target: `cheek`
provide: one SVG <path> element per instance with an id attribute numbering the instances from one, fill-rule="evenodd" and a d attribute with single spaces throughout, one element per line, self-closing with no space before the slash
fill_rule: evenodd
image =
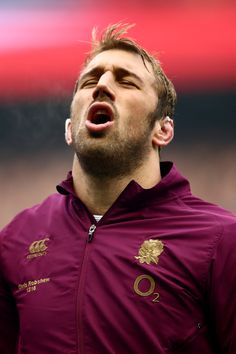
<path id="1" fill-rule="evenodd" d="M 131 137 L 132 136 L 136 137 L 143 134 L 147 129 L 147 125 L 148 126 L 146 117 L 144 117 L 144 112 L 142 112 L 138 110 L 137 110 L 131 115 L 127 116 L 127 118 L 123 125 L 122 129 L 123 131 L 123 135 Z"/>
<path id="2" fill-rule="evenodd" d="M 75 114 L 79 113 L 82 106 L 81 98 L 79 97 L 75 97 L 72 102 L 72 112 Z"/>
<path id="3" fill-rule="evenodd" d="M 78 96 L 80 97 L 75 97 L 72 103 L 71 108 L 71 117 L 74 122 L 76 121 L 77 123 L 82 121 L 84 119 L 81 119 L 85 116 L 87 108 L 88 108 L 88 104 L 87 101 L 89 101 L 82 98 L 84 97 Z"/>
<path id="4" fill-rule="evenodd" d="M 141 104 L 135 104 L 135 103 L 129 108 L 128 112 L 128 116 L 129 124 L 133 125 L 131 126 L 137 129 L 139 128 L 140 129 L 146 125 L 148 117 L 150 113 L 150 108 L 146 106 L 146 104 L 145 103 Z"/>
<path id="5" fill-rule="evenodd" d="M 150 95 L 139 94 L 137 95 L 129 95 L 129 101 L 127 101 L 127 108 L 133 115 L 138 117 L 143 118 L 147 117 L 156 107 L 157 103 L 157 98 Z"/>

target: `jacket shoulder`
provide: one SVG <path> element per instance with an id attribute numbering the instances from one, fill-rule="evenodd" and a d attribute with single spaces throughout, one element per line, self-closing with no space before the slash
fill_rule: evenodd
<path id="1" fill-rule="evenodd" d="M 61 210 L 62 206 L 65 202 L 65 196 L 55 193 L 48 197 L 40 203 L 33 206 L 25 209 L 18 213 L 0 232 L 0 242 L 5 234 L 14 232 L 17 230 L 21 230 L 25 225 L 30 223 L 32 225 L 37 222 L 42 221 L 49 218 L 53 214 L 57 213 Z"/>
<path id="2" fill-rule="evenodd" d="M 181 199 L 185 206 L 189 208 L 193 211 L 202 213 L 209 217 L 210 219 L 213 218 L 213 219 L 217 218 L 218 222 L 222 223 L 235 222 L 236 222 L 236 215 L 231 212 L 231 211 L 227 210 L 216 204 L 208 202 L 202 199 L 191 194 L 187 194 L 189 195 L 183 195 Z"/>
<path id="3" fill-rule="evenodd" d="M 212 232 L 211 232 L 214 240 L 215 248 L 222 244 L 223 243 L 230 253 L 233 248 L 236 252 L 236 215 L 229 211 L 215 204 L 207 202 L 199 198 L 192 195 L 187 195 L 183 197 L 182 196 L 181 201 L 186 208 L 189 209 L 194 218 L 195 218 L 200 222 L 198 223 L 203 223 L 211 228 Z"/>

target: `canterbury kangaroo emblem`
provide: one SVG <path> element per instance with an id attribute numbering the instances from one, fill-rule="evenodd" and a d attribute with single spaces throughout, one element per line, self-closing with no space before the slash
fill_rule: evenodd
<path id="1" fill-rule="evenodd" d="M 40 257 L 41 256 L 46 255 L 47 252 L 46 251 L 48 247 L 46 243 L 49 241 L 49 238 L 45 238 L 43 239 L 34 241 L 29 247 L 29 253 L 27 257 L 29 259 L 36 257 Z"/>

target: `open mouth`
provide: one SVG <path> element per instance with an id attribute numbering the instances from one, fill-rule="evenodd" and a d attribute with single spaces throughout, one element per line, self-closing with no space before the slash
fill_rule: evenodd
<path id="1" fill-rule="evenodd" d="M 108 103 L 104 102 L 96 102 L 91 105 L 91 106 L 88 112 L 88 114 L 86 122 L 85 123 L 88 130 L 95 132 L 101 132 L 106 129 L 112 126 L 114 122 L 114 115 L 113 111 L 111 107 Z"/>
<path id="2" fill-rule="evenodd" d="M 110 116 L 107 112 L 103 110 L 101 110 L 97 111 L 91 118 L 91 121 L 92 123 L 97 125 L 107 123 L 109 121 L 111 121 L 111 117 Z"/>

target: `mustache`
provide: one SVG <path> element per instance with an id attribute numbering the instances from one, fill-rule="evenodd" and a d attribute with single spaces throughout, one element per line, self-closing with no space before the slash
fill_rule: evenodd
<path id="1" fill-rule="evenodd" d="M 94 99 L 90 105 L 94 104 L 92 103 L 101 102 L 105 102 L 109 104 L 113 107 L 115 107 L 113 100 L 107 95 L 105 94 L 99 94 L 98 96 L 94 98 Z"/>

